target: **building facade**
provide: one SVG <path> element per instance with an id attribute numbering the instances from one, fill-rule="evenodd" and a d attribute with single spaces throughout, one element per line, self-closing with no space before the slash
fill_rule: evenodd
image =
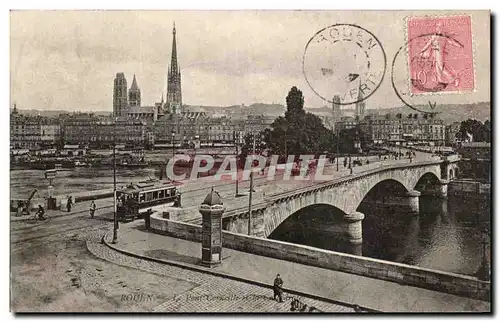
<path id="1" fill-rule="evenodd" d="M 357 127 L 358 126 L 360 122 L 354 117 L 350 116 L 345 116 L 340 118 L 340 121 L 336 122 L 334 127 L 336 132 L 340 132 L 341 131 L 346 130 Z"/>
<path id="2" fill-rule="evenodd" d="M 415 144 L 434 145 L 444 145 L 445 141 L 445 126 L 443 120 L 430 116 L 430 114 L 418 114 L 416 113 L 405 116 L 401 114 L 371 115 L 366 116 L 359 124 L 360 129 L 367 135 L 371 143 L 382 144 L 392 143 L 393 144 L 406 144 L 411 145 Z"/>
<path id="3" fill-rule="evenodd" d="M 84 145 L 93 148 L 103 148 L 112 147 L 113 142 L 132 145 L 144 145 L 147 139 L 146 134 L 146 122 L 139 120 L 124 118 L 119 118 L 115 120 L 111 118 L 99 117 L 93 114 L 79 113 L 75 113 L 64 119 L 61 127 L 65 144 Z"/>
<path id="4" fill-rule="evenodd" d="M 22 149 L 37 150 L 41 149 L 54 148 L 58 147 L 61 142 L 60 129 L 59 123 L 57 119 L 38 116 L 26 116 L 18 114 L 17 109 L 14 107 L 10 120 L 10 140 L 12 148 L 17 149 Z"/>

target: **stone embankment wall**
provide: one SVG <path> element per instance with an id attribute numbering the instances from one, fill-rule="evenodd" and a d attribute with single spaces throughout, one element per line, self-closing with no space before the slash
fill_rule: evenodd
<path id="1" fill-rule="evenodd" d="M 490 300 L 490 283 L 476 279 L 478 278 L 397 263 L 351 255 L 312 247 L 230 232 L 223 230 L 223 246 L 237 250 L 323 268 L 391 281 L 403 284 L 484 300 Z M 158 213 L 151 216 L 151 230 L 157 233 L 193 241 L 201 242 L 202 234 L 201 226 L 166 219 L 163 214 Z"/>

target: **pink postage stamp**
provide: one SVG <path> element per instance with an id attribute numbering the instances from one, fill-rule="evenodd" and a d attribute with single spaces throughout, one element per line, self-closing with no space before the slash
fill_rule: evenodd
<path id="1" fill-rule="evenodd" d="M 471 16 L 464 15 L 462 16 L 432 17 L 415 17 L 407 19 L 408 37 L 408 59 L 410 78 L 410 93 L 414 94 L 433 93 L 467 92 L 475 89 L 475 76 L 473 58 L 473 47 L 471 25 Z"/>

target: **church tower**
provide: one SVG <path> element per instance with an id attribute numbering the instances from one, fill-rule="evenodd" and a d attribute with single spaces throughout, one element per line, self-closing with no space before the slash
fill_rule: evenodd
<path id="1" fill-rule="evenodd" d="M 177 59 L 176 36 L 175 22 L 174 21 L 173 32 L 172 52 L 171 59 L 171 63 L 169 67 L 168 73 L 167 84 L 167 95 L 165 108 L 168 113 L 177 114 L 182 114 L 182 105 L 181 82 L 181 75 Z"/>
<path id="2" fill-rule="evenodd" d="M 342 114 L 340 102 L 340 97 L 337 95 L 336 94 L 333 98 L 332 103 L 332 112 L 333 124 L 335 124 L 340 121 Z"/>
<path id="3" fill-rule="evenodd" d="M 129 99 L 129 106 L 132 107 L 140 107 L 141 105 L 141 92 L 137 84 L 136 77 L 134 73 L 133 81 L 128 95 Z"/>
<path id="4" fill-rule="evenodd" d="M 358 96 L 356 106 L 356 118 L 361 121 L 363 118 L 365 114 L 365 102 L 361 89 L 361 87 L 359 87 L 358 90 Z"/>
<path id="5" fill-rule="evenodd" d="M 124 73 L 117 73 L 114 80 L 113 101 L 113 116 L 118 117 L 126 114 L 127 104 L 128 106 L 127 95 L 127 82 Z"/>

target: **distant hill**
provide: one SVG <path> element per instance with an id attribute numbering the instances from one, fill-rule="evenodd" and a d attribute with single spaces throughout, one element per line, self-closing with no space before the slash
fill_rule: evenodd
<path id="1" fill-rule="evenodd" d="M 226 107 L 216 106 L 204 106 L 186 105 L 184 109 L 194 112 L 206 112 L 208 115 L 217 116 L 225 115 L 234 118 L 246 118 L 246 115 L 263 115 L 271 117 L 277 117 L 285 114 L 286 106 L 279 104 L 272 104 L 256 103 L 248 106 L 242 105 L 224 106 Z M 458 121 L 462 121 L 470 118 L 479 120 L 483 122 L 487 119 L 491 119 L 491 105 L 488 101 L 470 104 L 450 104 L 438 105 L 435 110 L 444 121 L 447 124 Z M 415 111 L 405 106 L 400 107 L 379 109 L 367 109 L 366 114 L 385 114 L 390 113 L 394 114 L 401 113 L 406 116 L 411 113 L 415 113 Z M 40 115 L 44 116 L 55 117 L 63 113 L 68 113 L 68 111 L 56 110 L 49 111 L 27 110 L 20 110 L 20 113 L 28 115 Z M 320 116 L 331 116 L 331 107 L 324 106 L 320 108 L 306 108 L 307 111 Z M 100 111 L 91 113 L 105 116 L 110 115 L 112 111 Z M 428 110 L 428 106 L 420 106 L 421 109 Z"/>
<path id="2" fill-rule="evenodd" d="M 222 106 L 186 106 L 185 109 L 192 111 L 203 111 L 211 115 L 225 115 L 229 116 L 233 118 L 244 118 L 248 115 L 261 115 L 279 117 L 277 116 L 283 115 L 286 109 L 284 105 L 278 104 L 270 104 L 256 103 L 248 106 L 244 105 L 237 105 L 221 107 Z"/>
<path id="3" fill-rule="evenodd" d="M 70 111 L 58 110 L 30 110 L 18 109 L 19 113 L 24 115 L 31 116 L 36 116 L 38 115 L 48 117 L 56 117 L 60 115 L 60 114 L 71 113 Z M 78 112 L 85 113 L 92 113 L 96 115 L 108 116 L 113 112 L 109 111 L 80 111 Z"/>
<path id="4" fill-rule="evenodd" d="M 487 102 L 479 102 L 481 103 L 465 104 L 450 104 L 436 105 L 435 112 L 439 113 L 438 117 L 444 120 L 445 124 L 456 122 L 460 122 L 469 119 L 475 119 L 483 122 L 488 119 L 491 119 L 491 104 Z M 376 110 L 368 109 L 366 113 L 385 114 L 389 113 L 393 114 L 402 113 L 403 115 L 407 115 L 411 113 L 415 113 L 416 111 L 405 106 L 397 107 L 397 108 L 381 109 Z M 424 105 L 416 107 L 425 111 L 429 111 L 429 107 Z"/>

